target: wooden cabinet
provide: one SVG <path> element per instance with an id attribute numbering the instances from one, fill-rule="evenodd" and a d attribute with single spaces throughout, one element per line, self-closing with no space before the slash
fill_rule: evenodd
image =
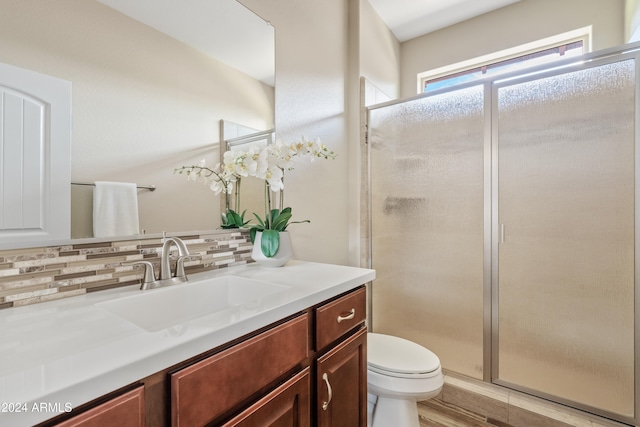
<path id="1" fill-rule="evenodd" d="M 141 386 L 137 388 L 105 402 L 62 422 L 55 424 L 56 427 L 102 427 L 106 426 L 129 427 L 140 427 L 145 426 L 144 395 L 144 387 Z"/>
<path id="2" fill-rule="evenodd" d="M 366 427 L 366 355 L 366 291 L 363 287 L 310 309 L 297 317 L 192 365 L 171 374 L 171 415 L 173 427 L 213 425 L 236 426 L 323 426 Z M 316 373 L 310 377 L 309 371 Z M 288 378 L 284 384 L 277 385 Z"/>
<path id="3" fill-rule="evenodd" d="M 237 426 L 271 426 L 366 427 L 367 405 L 366 352 L 366 289 L 361 288 L 310 309 L 301 315 L 228 349 L 171 374 L 171 416 L 173 427 L 212 425 Z M 222 423 L 242 407 L 247 408 L 226 423 Z M 275 388 L 273 384 L 288 377 L 292 378 Z M 310 379 L 310 371 L 316 374 Z"/>
<path id="4" fill-rule="evenodd" d="M 309 427 L 311 422 L 310 413 L 310 369 L 307 367 L 301 372 L 228 422 L 223 425 L 224 427 Z"/>
<path id="5" fill-rule="evenodd" d="M 367 427 L 367 373 L 365 311 L 366 307 L 366 290 L 362 288 L 321 306 L 316 309 L 316 342 L 319 352 L 316 363 L 316 426 L 321 427 Z M 333 346 L 326 347 L 332 342 Z"/>
<path id="6" fill-rule="evenodd" d="M 103 397 L 84 406 L 89 409 L 72 418 L 65 414 L 42 425 L 64 427 L 77 426 L 86 427 L 101 426 L 198 427 L 203 426 L 228 427 L 365 427 L 367 405 L 366 386 L 366 290 L 361 287 L 257 331 L 140 380 L 136 389 L 107 401 Z"/>
<path id="7" fill-rule="evenodd" d="M 272 329 L 179 371 L 171 375 L 171 404 L 172 426 L 177 427 L 191 427 L 205 425 L 223 417 L 266 387 L 299 367 L 309 357 L 308 332 L 308 316 L 306 313 Z"/>

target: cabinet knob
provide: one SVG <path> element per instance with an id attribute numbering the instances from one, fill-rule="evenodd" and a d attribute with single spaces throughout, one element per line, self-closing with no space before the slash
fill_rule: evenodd
<path id="1" fill-rule="evenodd" d="M 353 319 L 355 316 L 355 308 L 352 308 L 348 314 L 344 316 L 343 315 L 339 315 L 337 318 L 337 322 L 340 323 L 343 321 Z"/>
<path id="2" fill-rule="evenodd" d="M 326 411 L 332 399 L 332 389 L 328 379 L 328 374 L 324 373 L 322 377 L 322 378 L 326 384 L 327 388 L 328 395 L 328 399 L 322 403 L 322 409 Z"/>

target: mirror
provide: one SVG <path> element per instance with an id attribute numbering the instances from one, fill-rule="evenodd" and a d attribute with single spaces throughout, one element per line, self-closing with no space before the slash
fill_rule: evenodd
<path id="1" fill-rule="evenodd" d="M 151 233 L 217 229 L 220 224 L 220 200 L 207 187 L 174 174 L 174 168 L 199 163 L 203 158 L 209 167 L 219 163 L 221 118 L 260 131 L 274 128 L 274 28 L 235 0 L 99 0 L 43 0 L 36 2 L 1 0 L 4 8 L 0 18 L 0 56 L 3 62 L 67 80 L 72 83 L 72 105 L 73 123 L 71 180 L 79 184 L 100 181 L 133 182 L 140 186 L 155 186 L 155 191 L 138 189 L 140 228 Z M 92 232 L 92 186 L 72 185 L 72 237 L 90 237 Z"/>
<path id="2" fill-rule="evenodd" d="M 221 211 L 226 212 L 229 208 L 241 215 L 244 221 L 253 221 L 247 226 L 250 226 L 256 223 L 253 213 L 263 214 L 265 207 L 265 185 L 264 181 L 253 177 L 246 177 L 237 182 L 231 194 L 221 198 Z M 254 146 L 260 148 L 275 143 L 275 129 L 270 129 L 265 131 L 261 131 L 228 121 L 222 120 L 220 124 L 222 146 L 220 160 L 220 164 L 224 164 L 223 152 L 237 150 L 246 151 Z"/>

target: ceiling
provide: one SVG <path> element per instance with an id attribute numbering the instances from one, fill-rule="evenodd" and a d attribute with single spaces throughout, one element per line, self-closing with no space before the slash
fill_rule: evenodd
<path id="1" fill-rule="evenodd" d="M 275 50 L 274 28 L 241 4 L 234 0 L 96 0 L 101 3 L 199 50 L 238 70 L 270 85 L 274 86 Z"/>
<path id="2" fill-rule="evenodd" d="M 403 42 L 491 11 L 519 1 L 520 0 L 368 0 L 379 15 L 391 30 L 399 41 Z"/>
<path id="3" fill-rule="evenodd" d="M 96 0 L 110 7 L 216 58 L 222 62 L 272 86 L 274 82 L 275 56 L 273 27 L 235 0 Z M 376 11 L 398 39 L 402 42 L 463 21 L 519 1 L 515 0 L 368 0 Z"/>

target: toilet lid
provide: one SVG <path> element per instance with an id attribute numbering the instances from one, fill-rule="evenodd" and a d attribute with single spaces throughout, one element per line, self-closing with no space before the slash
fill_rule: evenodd
<path id="1" fill-rule="evenodd" d="M 393 336 L 375 333 L 369 333 L 367 337 L 367 348 L 368 368 L 379 373 L 387 373 L 392 376 L 402 376 L 419 375 L 433 372 L 440 368 L 440 362 L 438 357 L 434 353 L 418 344 L 405 339 Z"/>

